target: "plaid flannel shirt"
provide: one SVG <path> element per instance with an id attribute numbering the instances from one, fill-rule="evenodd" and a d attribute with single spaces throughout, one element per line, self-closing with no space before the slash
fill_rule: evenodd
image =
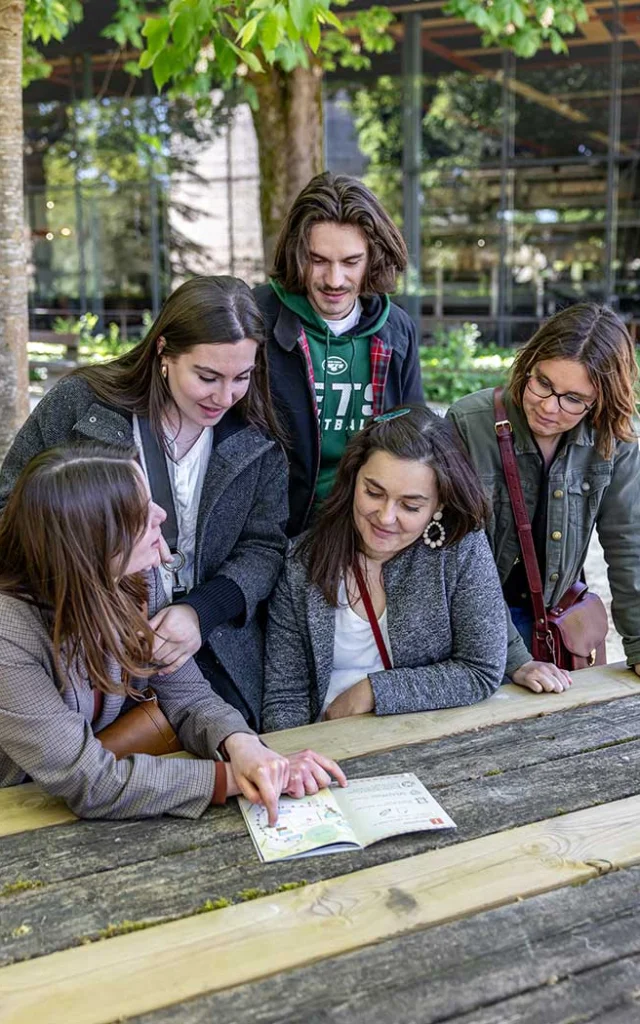
<path id="1" fill-rule="evenodd" d="M 370 353 L 371 365 L 371 380 L 373 392 L 373 417 L 383 412 L 384 393 L 392 352 L 391 346 L 385 343 L 383 339 L 375 335 L 371 339 Z M 315 380 L 311 355 L 308 341 L 304 328 L 301 328 L 298 341 L 306 362 L 308 381 L 315 408 L 318 424 L 318 430 L 320 434 L 319 419 L 319 413 L 315 390 Z"/>

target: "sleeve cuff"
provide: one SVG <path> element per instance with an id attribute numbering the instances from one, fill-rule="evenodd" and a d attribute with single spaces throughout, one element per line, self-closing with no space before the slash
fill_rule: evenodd
<path id="1" fill-rule="evenodd" d="M 232 580 L 222 575 L 218 575 L 211 580 L 199 586 L 175 603 L 186 603 L 193 607 L 198 615 L 202 640 L 203 644 L 218 625 L 246 615 L 246 605 L 244 595 L 239 586 Z"/>
<path id="2" fill-rule="evenodd" d="M 215 780 L 213 793 L 211 803 L 214 805 L 225 805 L 227 797 L 227 770 L 225 761 L 215 761 Z"/>

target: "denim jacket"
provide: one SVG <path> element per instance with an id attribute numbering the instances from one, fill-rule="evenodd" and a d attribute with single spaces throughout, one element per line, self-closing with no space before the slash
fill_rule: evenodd
<path id="1" fill-rule="evenodd" d="M 640 454 L 637 442 L 616 442 L 613 456 L 606 460 L 596 449 L 596 434 L 587 416 L 566 434 L 549 469 L 546 535 L 546 573 L 543 581 L 546 606 L 556 603 L 567 589 L 579 578 L 585 562 L 594 525 L 604 551 L 612 597 L 612 618 L 622 638 L 629 666 L 640 663 Z M 487 389 L 459 399 L 448 412 L 466 446 L 487 493 L 493 509 L 488 535 L 503 586 L 521 553 L 494 427 L 493 389 Z M 524 416 L 505 389 L 504 402 L 513 430 L 514 447 L 523 491 L 530 518 L 535 513 L 541 476 L 541 457 Z M 532 657 L 510 622 L 507 675 Z"/>

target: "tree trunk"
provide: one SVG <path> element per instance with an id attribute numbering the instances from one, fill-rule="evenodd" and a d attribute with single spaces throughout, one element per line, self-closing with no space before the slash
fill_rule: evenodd
<path id="1" fill-rule="evenodd" d="M 27 353 L 28 319 L 23 180 L 22 47 L 24 0 L 0 0 L 0 462 L 11 443 L 14 433 L 28 414 L 28 366 Z"/>
<path id="2" fill-rule="evenodd" d="M 283 219 L 293 200 L 312 177 L 323 170 L 323 135 L 321 87 L 323 74 L 319 66 L 314 65 L 309 69 L 297 68 L 288 73 L 277 67 L 267 67 L 264 74 L 250 76 L 259 98 L 259 108 L 253 115 L 258 142 L 261 189 L 261 215 L 266 273 L 270 270 L 276 238 Z"/>

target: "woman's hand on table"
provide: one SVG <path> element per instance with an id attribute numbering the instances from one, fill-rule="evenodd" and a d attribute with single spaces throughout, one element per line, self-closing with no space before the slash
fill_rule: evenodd
<path id="1" fill-rule="evenodd" d="M 572 679 L 568 672 L 550 663 L 531 660 L 518 668 L 511 676 L 512 682 L 536 693 L 547 692 L 562 692 L 572 686 Z"/>
<path id="2" fill-rule="evenodd" d="M 149 624 L 155 635 L 153 651 L 154 660 L 161 664 L 160 675 L 167 675 L 181 668 L 202 646 L 199 617 L 194 608 L 187 604 L 176 604 L 165 607 L 150 620 Z"/>
<path id="3" fill-rule="evenodd" d="M 331 720 L 363 714 L 372 712 L 376 706 L 372 687 L 369 678 L 364 678 L 337 696 L 327 708 L 324 716 L 325 720 Z"/>
<path id="4" fill-rule="evenodd" d="M 305 750 L 289 756 L 289 782 L 285 792 L 292 797 L 297 798 L 316 793 L 321 789 L 329 786 L 332 781 L 332 777 L 344 788 L 347 784 L 347 779 L 342 770 L 336 762 L 312 750 Z"/>
<path id="5" fill-rule="evenodd" d="M 252 804 L 261 803 L 267 808 L 269 825 L 274 825 L 277 820 L 278 800 L 282 792 L 286 791 L 290 780 L 290 767 L 288 758 L 277 753 L 264 745 L 255 734 L 243 733 L 233 733 L 225 739 L 224 745 L 230 760 L 227 766 L 227 795 L 244 795 Z"/>

